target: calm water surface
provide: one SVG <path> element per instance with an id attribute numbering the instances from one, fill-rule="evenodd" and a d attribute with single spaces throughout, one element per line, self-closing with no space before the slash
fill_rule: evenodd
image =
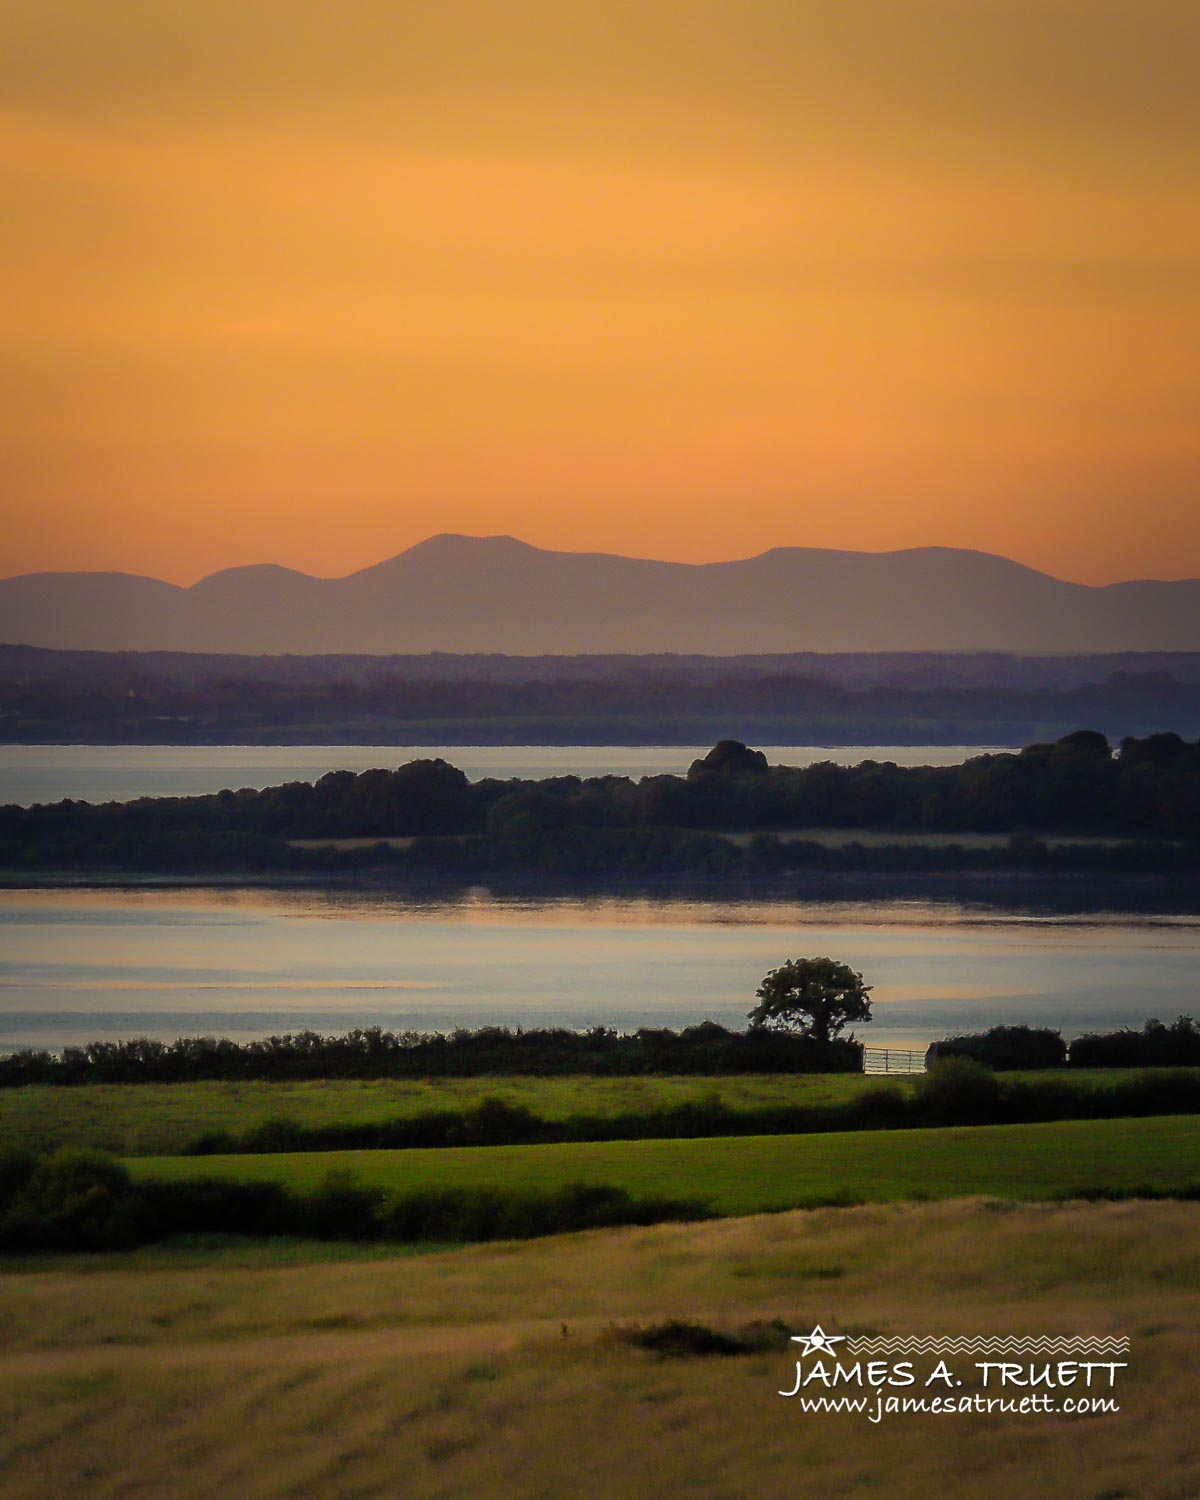
<path id="1" fill-rule="evenodd" d="M 0 891 L 0 1047 L 57 1046 L 103 1037 L 216 1033 L 242 1039 L 305 1026 L 336 1032 L 361 1024 L 434 1029 L 485 1024 L 687 1024 L 706 1017 L 741 1025 L 763 973 L 790 956 L 828 954 L 853 965 L 875 986 L 876 1021 L 860 1032 L 872 1044 L 921 1045 L 951 1030 L 1022 1021 L 1061 1027 L 1068 1035 L 1196 1010 L 1200 917 L 1119 912 L 1036 912 L 949 901 L 700 901 L 670 898 L 508 899 L 477 890 L 461 897 L 420 900 L 388 892 L 266 892 L 206 889 L 176 890 Z"/>
<path id="2" fill-rule="evenodd" d="M 25 805 L 71 799 L 101 802 L 147 796 L 187 796 L 248 787 L 256 789 L 301 780 L 314 781 L 330 770 L 391 768 L 418 758 L 445 758 L 475 780 L 485 778 L 622 775 L 634 778 L 665 773 L 680 774 L 712 746 L 289 746 L 42 746 L 4 745 L 0 747 L 0 803 Z M 869 758 L 904 765 L 955 764 L 988 748 L 973 746 L 764 746 L 771 764 L 805 765 L 826 759 L 850 765 Z"/>

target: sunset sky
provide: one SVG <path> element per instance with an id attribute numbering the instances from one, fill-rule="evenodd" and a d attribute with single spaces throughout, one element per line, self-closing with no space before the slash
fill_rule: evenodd
<path id="1" fill-rule="evenodd" d="M 0 574 L 78 567 L 143 572 L 186 584 L 221 566 L 269 560 L 332 576 L 375 562 L 439 531 L 511 533 L 541 546 L 707 561 L 789 544 L 875 549 L 940 544 L 996 551 L 1077 581 L 1200 575 L 1200 6 L 1193 0 L 604 0 L 322 0 L 6 0 L 0 18 Z"/>

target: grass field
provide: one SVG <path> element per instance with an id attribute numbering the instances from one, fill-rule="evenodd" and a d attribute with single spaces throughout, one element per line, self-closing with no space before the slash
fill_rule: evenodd
<path id="1" fill-rule="evenodd" d="M 278 1180 L 302 1191 L 314 1188 L 332 1168 L 349 1171 L 359 1181 L 392 1190 L 485 1184 L 498 1187 L 554 1187 L 580 1181 L 619 1185 L 634 1194 L 703 1199 L 722 1215 L 751 1214 L 822 1202 L 843 1194 L 857 1200 L 883 1202 L 917 1196 L 943 1199 L 978 1193 L 1011 1198 L 1035 1198 L 1088 1189 L 1127 1190 L 1143 1186 L 1173 1188 L 1200 1181 L 1200 1116 L 1178 1116 L 1131 1120 L 1075 1121 L 1033 1125 L 686 1140 L 646 1140 L 538 1146 L 231 1156 L 144 1158 L 130 1162 L 136 1178 Z"/>
<path id="2" fill-rule="evenodd" d="M 0 1464 L 6 1500 L 48 1500 L 59 1495 L 185 1500 L 232 1494 L 262 1500 L 381 1500 L 465 1497 L 765 1500 L 822 1495 L 926 1500 L 933 1493 L 973 1500 L 1022 1495 L 1044 1500 L 1183 1500 L 1196 1494 L 1200 1384 L 1200 1205 L 1177 1203 L 1011 1205 L 974 1202 L 833 1210 L 579 1235 L 523 1244 L 306 1265 L 264 1265 L 252 1257 L 198 1268 L 189 1251 L 125 1257 L 54 1261 L 0 1278 Z M 664 1361 L 606 1338 L 607 1324 L 675 1316 L 732 1329 L 753 1318 L 781 1318 L 792 1329 L 914 1334 L 1125 1333 L 1132 1340 L 1115 1413 L 1086 1417 L 1046 1415 L 897 1416 L 875 1426 L 862 1416 L 805 1413 L 776 1393 L 793 1383 L 792 1353 Z M 979 1379 L 969 1363 L 962 1372 L 969 1392 Z"/>
<path id="3" fill-rule="evenodd" d="M 437 1080 L 402 1080 L 93 1085 L 71 1088 L 38 1085 L 0 1091 L 0 1140 L 32 1148 L 84 1145 L 128 1155 L 170 1154 L 181 1150 L 205 1132 L 223 1129 L 242 1132 L 268 1120 L 284 1119 L 308 1126 L 368 1122 L 413 1115 L 427 1110 L 468 1108 L 490 1097 L 528 1106 L 551 1120 L 578 1112 L 608 1115 L 718 1096 L 732 1107 L 798 1103 L 829 1104 L 850 1098 L 868 1082 L 861 1074 L 696 1077 L 544 1078 L 509 1076 Z"/>
<path id="4" fill-rule="evenodd" d="M 908 1088 L 914 1079 L 898 1075 L 887 1080 L 855 1074 L 706 1077 L 539 1078 L 510 1076 L 432 1081 L 412 1080 L 90 1085 L 74 1088 L 35 1086 L 0 1091 L 0 1138 L 5 1144 L 40 1150 L 66 1145 L 93 1147 L 128 1156 L 176 1154 L 207 1132 L 221 1130 L 243 1133 L 269 1120 L 280 1119 L 307 1126 L 370 1122 L 410 1116 L 426 1110 L 468 1108 L 491 1096 L 527 1106 L 550 1120 L 574 1113 L 614 1114 L 718 1098 L 731 1108 L 799 1104 L 821 1105 L 849 1101 L 862 1090 L 886 1081 Z M 1063 1079 L 1082 1089 L 1131 1078 L 1134 1071 L 1098 1069 L 1008 1075 L 1018 1077 Z"/>

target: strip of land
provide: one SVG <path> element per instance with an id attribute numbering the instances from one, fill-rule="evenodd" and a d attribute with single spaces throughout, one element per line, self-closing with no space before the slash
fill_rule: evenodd
<path id="1" fill-rule="evenodd" d="M 311 1152 L 290 1154 L 139 1158 L 128 1162 L 135 1179 L 276 1181 L 302 1193 L 316 1189 L 332 1170 L 349 1173 L 359 1184 L 394 1191 L 483 1186 L 500 1189 L 551 1189 L 579 1182 L 619 1187 L 638 1197 L 657 1196 L 704 1200 L 720 1214 L 741 1215 L 835 1202 L 888 1202 L 917 1197 L 945 1199 L 977 1194 L 1026 1199 L 1153 1190 L 1164 1193 L 1193 1190 L 1200 1181 L 1200 1115 L 1130 1120 L 1067 1121 L 1048 1124 L 715 1139 L 621 1141 L 559 1145 L 392 1151 Z"/>
<path id="2" fill-rule="evenodd" d="M 768 1111 L 811 1111 L 814 1129 L 845 1128 L 867 1122 L 885 1126 L 905 1123 L 895 1110 L 869 1122 L 849 1117 L 885 1090 L 910 1100 L 923 1074 L 870 1075 L 842 1073 L 688 1076 L 547 1077 L 512 1075 L 435 1079 L 329 1079 L 231 1082 L 212 1080 L 180 1083 L 92 1084 L 67 1089 L 34 1085 L 0 1090 L 0 1137 L 8 1147 L 44 1153 L 66 1146 L 91 1148 L 129 1157 L 191 1154 L 200 1142 L 273 1133 L 272 1150 L 287 1149 L 287 1133 L 384 1128 L 454 1112 L 463 1123 L 489 1105 L 533 1113 L 552 1128 L 585 1117 L 617 1134 L 627 1122 L 630 1134 L 648 1134 L 641 1122 L 675 1112 L 671 1134 L 754 1134 L 753 1117 Z M 1011 1072 L 1001 1075 L 1003 1083 L 1069 1089 L 1075 1112 L 1085 1115 L 1096 1098 L 1095 1115 L 1181 1113 L 1190 1109 L 1187 1088 L 1176 1087 L 1184 1103 L 1167 1108 L 1164 1090 L 1183 1081 L 1200 1084 L 1200 1069 L 1077 1068 Z M 1133 1087 L 1158 1105 L 1116 1109 L 1105 1094 Z M 684 1112 L 693 1111 L 698 1124 L 725 1114 L 723 1129 L 706 1131 L 686 1126 Z"/>

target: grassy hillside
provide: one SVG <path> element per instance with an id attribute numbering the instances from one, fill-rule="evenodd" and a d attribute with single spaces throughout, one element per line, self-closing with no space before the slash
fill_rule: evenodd
<path id="1" fill-rule="evenodd" d="M 847 1102 L 882 1081 L 911 1087 L 912 1077 L 868 1078 L 855 1074 L 697 1077 L 543 1078 L 515 1076 L 435 1080 L 396 1080 L 92 1085 L 76 1088 L 34 1086 L 0 1091 L 0 1138 L 7 1144 L 42 1151 L 64 1145 L 92 1147 L 128 1156 L 176 1154 L 207 1132 L 225 1130 L 241 1134 L 272 1119 L 309 1126 L 373 1122 L 415 1115 L 428 1110 L 469 1108 L 490 1097 L 525 1106 L 553 1121 L 574 1113 L 610 1115 L 718 1098 L 732 1109 L 801 1104 L 820 1105 Z M 1005 1076 L 1066 1081 L 1081 1090 L 1132 1078 L 1132 1069 L 1063 1070 Z"/>
<path id="2" fill-rule="evenodd" d="M 423 1500 L 427 1497 L 558 1497 L 568 1493 L 652 1500 L 777 1500 L 810 1494 L 925 1500 L 935 1492 L 973 1500 L 1023 1494 L 1043 1500 L 1178 1500 L 1194 1493 L 1200 1365 L 1193 1332 L 1200 1317 L 1200 1204 L 1002 1205 L 971 1203 L 879 1206 L 573 1236 L 538 1242 L 324 1264 L 265 1266 L 232 1250 L 218 1267 L 177 1249 L 83 1263 L 64 1259 L 0 1278 L 0 1464 L 7 1500 L 66 1494 L 196 1500 L 232 1493 L 264 1500 Z M 899 1417 L 876 1426 L 859 1417 L 804 1414 L 775 1393 L 791 1384 L 792 1355 L 664 1360 L 605 1338 L 607 1324 L 676 1316 L 725 1327 L 779 1316 L 790 1328 L 909 1334 L 1128 1333 L 1132 1345 L 1115 1415 Z"/>
<path id="3" fill-rule="evenodd" d="M 834 1135 L 631 1141 L 540 1146 L 139 1159 L 131 1163 L 136 1177 L 278 1180 L 302 1190 L 314 1188 L 331 1169 L 347 1170 L 362 1182 L 393 1189 L 484 1184 L 499 1187 L 553 1187 L 579 1181 L 619 1185 L 634 1194 L 705 1199 L 723 1214 L 746 1214 L 791 1208 L 838 1198 L 883 1202 L 916 1196 L 944 1199 L 974 1194 L 1033 1199 L 1087 1189 L 1128 1190 L 1147 1185 L 1169 1189 L 1200 1181 L 1200 1116 L 883 1132 L 847 1132 Z"/>
<path id="4" fill-rule="evenodd" d="M 439 1109 L 467 1108 L 491 1097 L 526 1106 L 553 1120 L 577 1112 L 611 1114 L 719 1097 L 731 1106 L 835 1103 L 850 1098 L 868 1082 L 859 1074 L 693 1077 L 545 1078 L 514 1076 L 431 1080 L 333 1080 L 231 1083 L 211 1081 L 180 1084 L 99 1084 L 76 1088 L 36 1086 L 0 1091 L 0 1139 L 35 1149 L 61 1145 L 84 1145 L 128 1155 L 174 1154 L 209 1130 L 245 1131 L 268 1120 L 281 1119 L 305 1125 L 374 1122 Z"/>

